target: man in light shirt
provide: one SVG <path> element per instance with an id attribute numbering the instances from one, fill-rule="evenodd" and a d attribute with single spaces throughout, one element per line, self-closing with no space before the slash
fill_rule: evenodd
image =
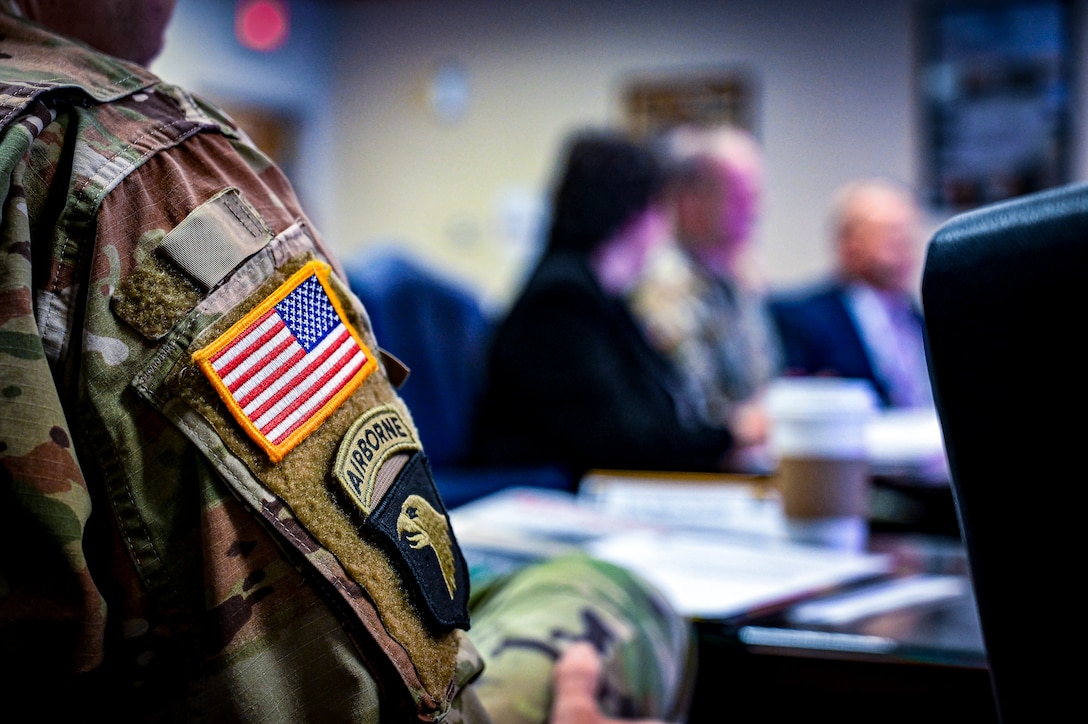
<path id="1" fill-rule="evenodd" d="M 911 191 L 887 179 L 865 179 L 847 184 L 838 192 L 830 219 L 838 266 L 831 278 L 800 290 L 777 295 L 770 307 L 781 338 L 787 374 L 832 376 L 869 379 L 885 407 L 904 408 L 931 406 L 932 399 L 925 359 L 921 313 L 913 293 L 923 245 L 920 211 Z"/>

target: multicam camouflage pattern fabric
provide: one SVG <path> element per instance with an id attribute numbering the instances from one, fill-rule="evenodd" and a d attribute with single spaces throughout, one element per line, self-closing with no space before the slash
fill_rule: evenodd
<path id="1" fill-rule="evenodd" d="M 263 293 L 262 283 L 303 258 L 327 258 L 282 175 L 213 109 L 137 68 L 82 49 L 0 13 L 0 301 L 0 491 L 7 520 L 0 552 L 0 630 L 5 680 L 28 699 L 59 688 L 70 691 L 72 707 L 108 706 L 119 718 L 249 720 L 443 718 L 452 707 L 487 721 L 471 694 L 461 691 L 481 666 L 461 631 L 433 631 L 424 624 L 379 549 L 354 533 L 359 561 L 332 554 L 320 525 L 302 525 L 299 511 L 268 486 L 287 479 L 326 482 L 335 426 L 327 421 L 287 467 L 238 456 L 229 437 L 186 401 L 200 400 L 199 379 L 185 381 L 188 341 Z M 239 268 L 219 270 L 231 279 L 213 291 L 156 249 L 168 233 L 227 187 L 237 189 L 269 233 Z M 399 401 L 380 369 L 338 412 L 342 421 L 373 404 Z M 241 220 L 223 233 L 226 246 L 251 247 L 255 229 Z M 365 316 L 355 304 L 350 320 L 376 351 Z M 357 569 L 369 562 L 370 579 Z"/>
<path id="2" fill-rule="evenodd" d="M 684 375 L 684 386 L 701 420 L 713 425 L 728 425 L 737 406 L 756 398 L 781 366 L 781 354 L 761 300 L 737 281 L 715 277 L 689 255 L 673 245 L 666 245 L 655 252 L 643 278 L 629 296 L 632 309 L 651 342 L 675 363 Z"/>
<path id="3" fill-rule="evenodd" d="M 192 358 L 305 264 L 316 259 L 333 265 L 332 290 L 368 350 L 378 352 L 365 313 L 335 273 L 336 264 L 309 226 L 286 179 L 219 111 L 137 68 L 76 46 L 0 12 L 0 503 L 0 674 L 13 707 L 20 698 L 55 715 L 108 711 L 114 720 L 490 722 L 476 689 L 482 658 L 462 631 L 429 623 L 386 545 L 368 535 L 331 495 L 338 449 L 354 421 L 376 408 L 393 409 L 411 426 L 411 418 L 381 365 L 326 419 L 279 462 L 271 462 L 230 415 Z M 580 563 L 560 576 L 583 580 L 549 617 L 525 619 L 517 638 L 556 648 L 552 628 L 587 633 L 587 622 L 602 622 L 610 683 L 622 711 L 663 712 L 673 700 L 680 626 L 617 572 Z M 540 711 L 549 696 L 551 654 L 518 675 L 491 700 L 498 711 Z M 523 607 L 498 608 L 490 595 L 481 614 L 498 680 L 516 643 L 496 649 L 487 633 L 509 616 L 520 620 Z M 193 226 L 213 232 L 223 254 L 213 261 L 186 252 L 201 248 L 201 235 L 178 232 Z M 526 569 L 521 587 L 552 588 L 558 568 Z M 453 588 L 441 577 L 424 584 Z"/>
<path id="4" fill-rule="evenodd" d="M 589 641 L 603 657 L 601 706 L 606 715 L 623 718 L 652 718 L 670 721 L 682 721 L 688 705 L 694 665 L 691 628 L 656 591 L 624 569 L 575 553 L 524 569 L 511 577 L 494 581 L 474 593 L 472 639 L 487 663 L 475 689 L 494 720 L 506 724 L 544 724 L 551 706 L 551 690 L 538 682 L 549 678 L 553 664 L 570 642 Z"/>

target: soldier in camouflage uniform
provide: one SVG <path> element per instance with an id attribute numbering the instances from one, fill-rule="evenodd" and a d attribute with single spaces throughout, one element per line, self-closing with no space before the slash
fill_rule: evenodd
<path id="1" fill-rule="evenodd" d="M 8 711 L 32 704 L 35 719 L 108 712 L 114 720 L 301 721 L 545 721 L 551 708 L 553 663 L 572 641 L 588 641 L 601 656 L 604 709 L 613 715 L 669 717 L 683 707 L 681 671 L 689 651 L 686 625 L 626 572 L 578 557 L 531 568 L 484 592 L 473 619 L 480 651 L 467 640 L 469 580 L 410 415 L 395 390 L 405 371 L 378 348 L 366 316 L 282 175 L 217 109 L 128 62 L 108 56 L 18 16 L 24 14 L 123 56 L 94 30 L 125 12 L 124 38 L 139 19 L 165 24 L 174 3 L 146 0 L 63 3 L 0 0 L 0 505 L 0 674 Z M 143 64 L 153 58 L 161 28 L 125 57 Z"/>
<path id="2" fill-rule="evenodd" d="M 675 363 L 682 373 L 685 391 L 699 417 L 709 424 L 727 426 L 737 439 L 737 450 L 731 464 L 742 469 L 765 467 L 767 422 L 761 399 L 770 381 L 781 371 L 780 349 L 762 298 L 761 283 L 752 272 L 753 234 L 763 190 L 763 155 L 756 139 L 748 131 L 728 126 L 707 129 L 680 126 L 663 137 L 660 151 L 670 174 L 667 195 L 673 219 L 673 242 L 660 247 L 630 298 L 633 311 L 655 347 Z"/>

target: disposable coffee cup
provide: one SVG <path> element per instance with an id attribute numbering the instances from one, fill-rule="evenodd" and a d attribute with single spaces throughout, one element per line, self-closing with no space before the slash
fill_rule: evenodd
<path id="1" fill-rule="evenodd" d="M 770 424 L 769 446 L 775 465 L 775 475 L 790 538 L 798 542 L 855 550 L 864 548 L 867 542 L 868 519 L 871 485 L 867 446 L 867 429 L 877 410 L 876 396 L 870 384 L 862 379 L 814 378 L 782 378 L 772 383 L 767 393 L 767 408 Z"/>

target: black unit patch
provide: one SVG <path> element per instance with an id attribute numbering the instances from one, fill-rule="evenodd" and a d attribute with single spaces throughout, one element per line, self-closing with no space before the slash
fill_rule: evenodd
<path id="1" fill-rule="evenodd" d="M 447 631 L 456 628 L 469 629 L 468 607 L 469 583 L 467 567 L 452 530 L 447 513 L 435 486 L 429 465 L 424 452 L 415 452 L 401 470 L 392 486 L 369 515 L 365 525 L 380 536 L 392 553 L 390 557 L 409 586 L 421 612 L 438 630 Z"/>

